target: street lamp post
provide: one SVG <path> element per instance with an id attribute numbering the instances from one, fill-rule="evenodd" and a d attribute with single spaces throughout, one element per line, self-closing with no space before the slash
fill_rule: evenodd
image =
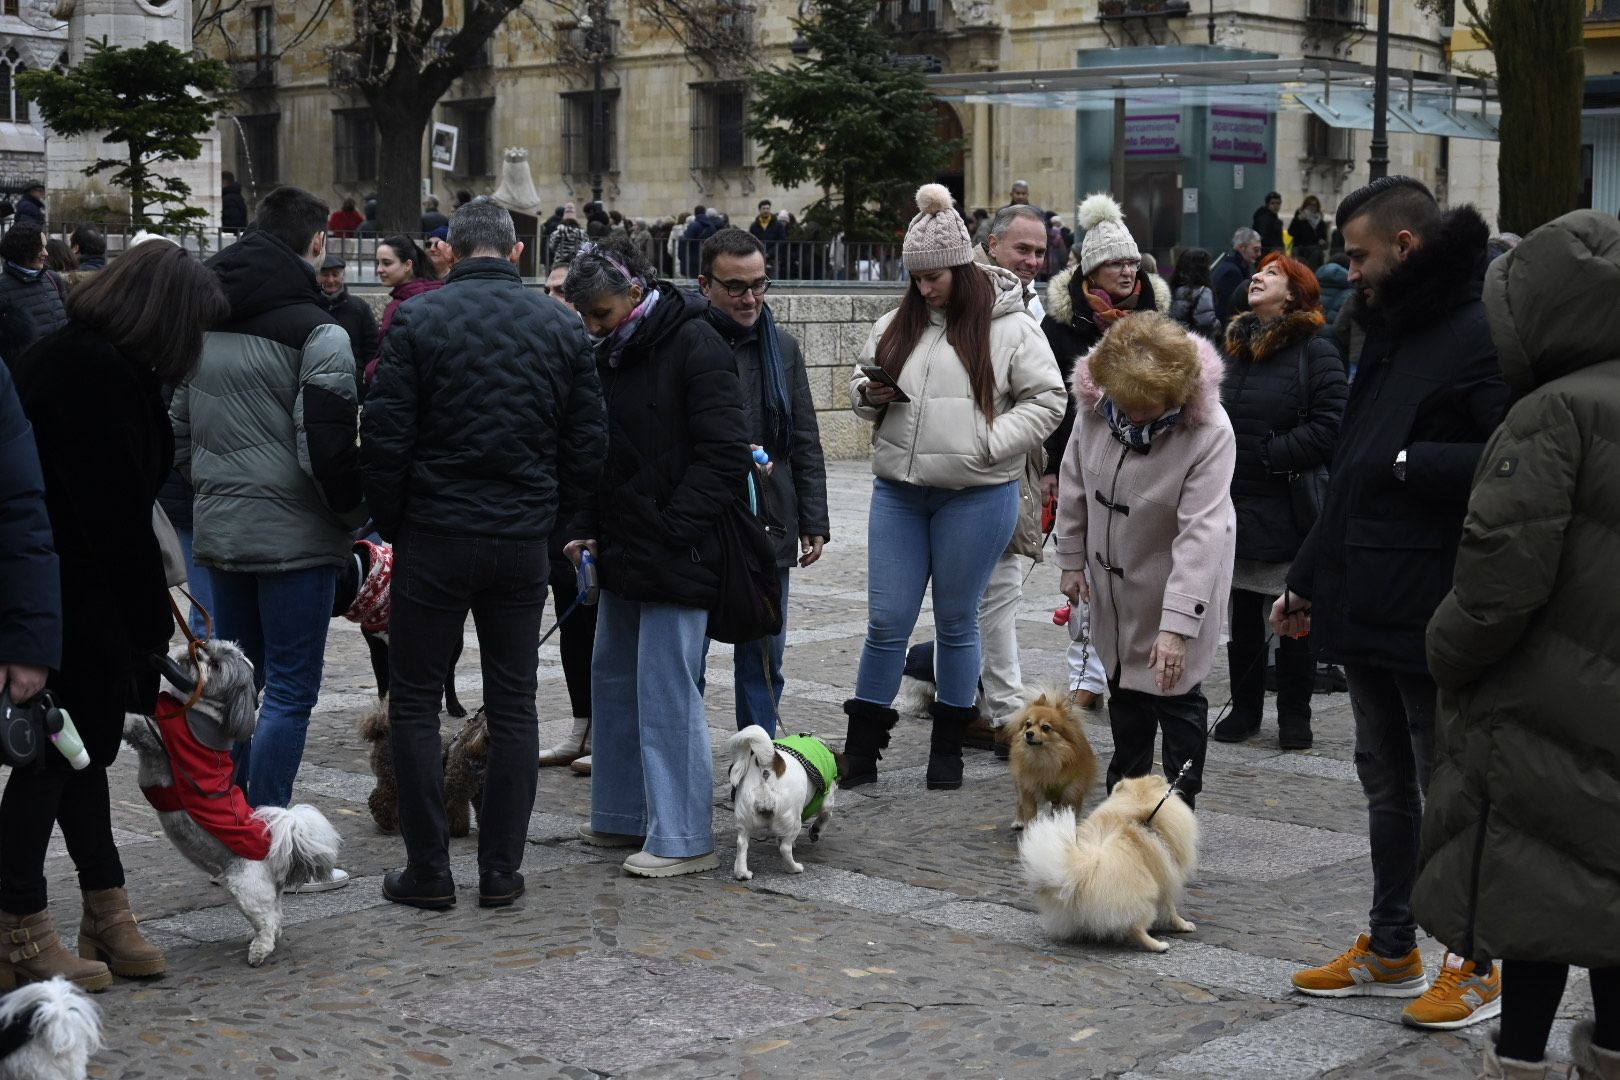
<path id="1" fill-rule="evenodd" d="M 604 66 L 611 49 L 611 28 L 607 20 L 606 0 L 590 0 L 586 20 L 586 48 L 593 70 L 592 112 L 588 156 L 593 202 L 601 203 L 603 193 L 603 175 L 606 170 L 606 129 L 604 79 Z"/>
<path id="2" fill-rule="evenodd" d="M 1209 0 L 1208 13 L 1208 43 L 1213 46 L 1216 42 L 1216 23 L 1214 7 L 1214 0 Z"/>
<path id="3" fill-rule="evenodd" d="M 1389 161 L 1389 148 L 1387 130 L 1387 117 L 1389 86 L 1389 49 L 1391 0 L 1378 0 L 1379 6 L 1377 27 L 1374 93 L 1374 127 L 1370 145 L 1369 180 L 1376 180 L 1387 176 Z"/>

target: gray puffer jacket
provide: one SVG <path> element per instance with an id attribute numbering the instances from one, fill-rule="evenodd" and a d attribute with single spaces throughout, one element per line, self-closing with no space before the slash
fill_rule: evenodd
<path id="1" fill-rule="evenodd" d="M 207 334 L 201 361 L 193 378 L 174 393 L 170 411 L 176 439 L 175 465 L 194 487 L 194 561 L 199 565 L 230 571 L 267 573 L 343 564 L 350 548 L 352 530 L 365 521 L 357 446 L 358 415 L 354 361 L 348 336 L 324 308 L 312 268 L 279 239 L 255 231 L 210 260 L 233 309 L 228 324 Z"/>

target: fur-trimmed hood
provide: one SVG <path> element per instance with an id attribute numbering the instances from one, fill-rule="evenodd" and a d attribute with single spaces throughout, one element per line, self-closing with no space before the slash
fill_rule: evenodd
<path id="1" fill-rule="evenodd" d="M 1438 315 L 1481 296 L 1490 229 L 1473 205 L 1463 205 L 1443 213 L 1437 226 L 1404 263 L 1397 266 L 1381 290 L 1381 303 L 1369 307 L 1361 290 L 1353 292 L 1351 318 L 1370 331 L 1386 330 L 1397 335 L 1430 326 Z"/>
<path id="2" fill-rule="evenodd" d="M 1225 339 L 1226 353 L 1236 361 L 1253 362 L 1263 360 L 1314 336 L 1321 330 L 1325 320 L 1318 310 L 1289 312 L 1269 323 L 1263 322 L 1257 314 L 1247 311 L 1228 325 Z"/>
<path id="3" fill-rule="evenodd" d="M 1050 279 L 1044 302 L 1046 313 L 1060 323 L 1070 324 L 1074 321 L 1075 309 L 1075 297 L 1072 290 L 1083 287 L 1084 278 L 1077 266 L 1071 266 L 1061 271 Z M 1143 272 L 1138 275 L 1138 297 L 1146 290 L 1151 290 L 1153 310 L 1168 313 L 1171 302 L 1170 288 L 1157 274 Z M 1140 305 L 1136 310 L 1143 311 L 1151 309 Z"/>
<path id="4" fill-rule="evenodd" d="M 1197 352 L 1200 368 L 1196 385 L 1182 405 L 1182 422 L 1192 427 L 1204 426 L 1217 416 L 1224 417 L 1220 395 L 1225 366 L 1222 356 L 1212 343 L 1202 336 L 1188 333 Z M 1070 387 L 1082 411 L 1089 412 L 1097 408 L 1105 391 L 1093 378 L 1091 367 L 1093 358 L 1109 349 L 1114 335 L 1110 333 L 1104 336 L 1095 348 L 1076 363 Z"/>

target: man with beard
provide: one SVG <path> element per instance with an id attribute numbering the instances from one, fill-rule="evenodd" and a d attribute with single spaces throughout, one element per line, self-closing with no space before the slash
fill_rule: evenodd
<path id="1" fill-rule="evenodd" d="M 1334 478 L 1324 506 L 1290 570 L 1287 589 L 1273 606 L 1271 621 L 1278 634 L 1310 634 L 1319 658 L 1345 667 L 1356 728 L 1355 762 L 1368 803 L 1373 890 L 1368 932 L 1333 962 L 1295 974 L 1293 987 L 1312 996 L 1418 997 L 1402 1015 L 1409 1027 L 1454 1029 L 1498 1015 L 1501 983 L 1497 970 L 1448 954 L 1431 988 L 1417 944 L 1411 897 L 1418 864 L 1420 822 L 1433 759 L 1437 689 L 1426 665 L 1425 628 L 1450 587 L 1473 475 L 1485 442 L 1502 418 L 1508 397 L 1480 298 L 1489 229 L 1471 205 L 1443 212 L 1425 186 L 1408 177 L 1385 177 L 1351 194 L 1339 205 L 1337 219 L 1350 259 L 1353 315 L 1366 335 L 1331 469 Z"/>

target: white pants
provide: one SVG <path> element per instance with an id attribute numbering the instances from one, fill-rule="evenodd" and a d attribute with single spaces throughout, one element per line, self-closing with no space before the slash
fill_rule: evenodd
<path id="1" fill-rule="evenodd" d="M 1024 705 L 1016 623 L 1017 612 L 1021 600 L 1025 558 L 1007 551 L 998 559 L 979 607 L 979 620 L 982 651 L 981 685 L 981 711 L 998 727 Z"/>
<path id="2" fill-rule="evenodd" d="M 1084 690 L 1100 695 L 1106 692 L 1106 673 L 1097 649 L 1089 640 L 1091 628 L 1088 605 L 1084 603 L 1073 604 L 1067 627 L 1072 641 L 1067 652 L 1069 670 L 1069 691 Z"/>

